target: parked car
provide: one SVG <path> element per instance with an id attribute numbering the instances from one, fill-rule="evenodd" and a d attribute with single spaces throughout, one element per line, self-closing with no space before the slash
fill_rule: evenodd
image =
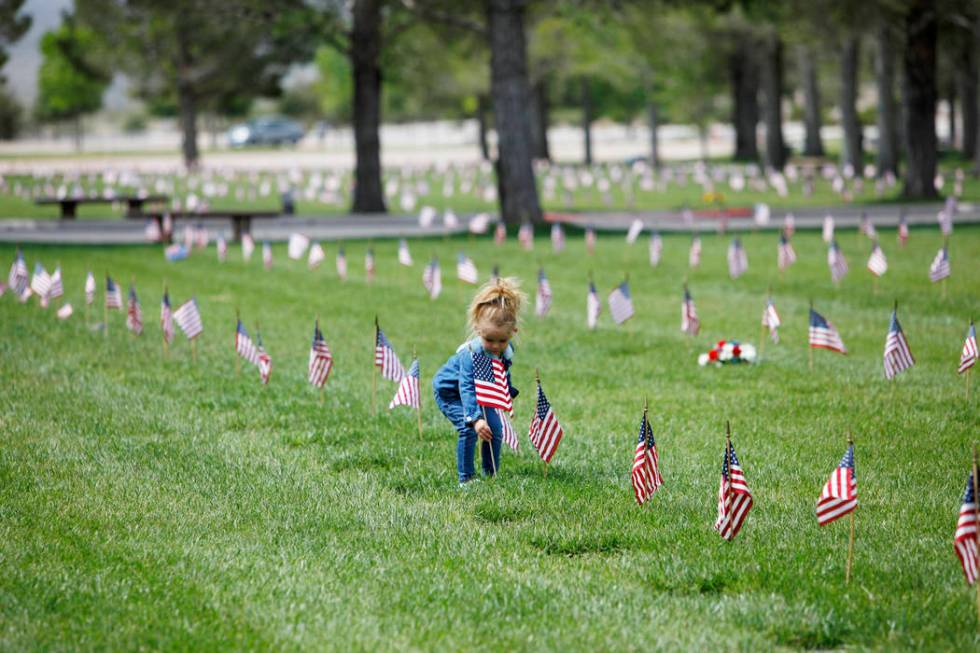
<path id="1" fill-rule="evenodd" d="M 239 147 L 251 145 L 272 145 L 295 144 L 304 137 L 304 130 L 301 125 L 290 119 L 279 117 L 261 117 L 236 125 L 229 130 L 227 136 L 231 147 Z"/>

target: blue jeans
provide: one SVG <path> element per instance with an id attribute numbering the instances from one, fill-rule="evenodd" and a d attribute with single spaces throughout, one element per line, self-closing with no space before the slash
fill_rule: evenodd
<path id="1" fill-rule="evenodd" d="M 458 398 L 454 400 L 444 397 L 437 392 L 433 394 L 436 402 L 442 412 L 450 421 L 458 434 L 456 458 L 459 482 L 467 482 L 475 476 L 474 461 L 475 448 L 478 437 L 474 429 L 464 423 L 464 411 L 461 403 Z M 493 433 L 492 444 L 481 440 L 481 454 L 483 471 L 486 476 L 493 476 L 500 467 L 500 454 L 502 439 L 502 431 L 500 421 L 494 409 L 487 409 L 486 413 L 487 421 Z"/>

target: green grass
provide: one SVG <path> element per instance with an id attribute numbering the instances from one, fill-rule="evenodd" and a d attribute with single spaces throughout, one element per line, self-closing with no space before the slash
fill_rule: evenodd
<path id="1" fill-rule="evenodd" d="M 569 650 L 970 649 L 978 646 L 975 600 L 953 553 L 952 536 L 978 422 L 955 368 L 970 315 L 980 315 L 980 229 L 958 228 L 950 249 L 954 273 L 944 300 L 925 272 L 941 240 L 935 230 L 914 230 L 908 249 L 899 250 L 887 229 L 881 234 L 891 267 L 874 295 L 866 270 L 867 240 L 847 231 L 839 239 L 853 269 L 839 290 L 831 286 L 819 233 L 800 233 L 795 240 L 800 262 L 782 278 L 775 274 L 775 234 L 747 234 L 750 271 L 734 283 L 726 277 L 724 237 L 705 235 L 702 269 L 686 270 L 688 237 L 666 235 L 663 265 L 649 268 L 644 243 L 628 249 L 620 237 L 601 237 L 595 258 L 585 257 L 578 236 L 557 256 L 541 238 L 533 255 L 466 239 L 413 241 L 414 269 L 397 267 L 394 241 L 375 242 L 379 279 L 368 286 L 360 264 L 368 242 L 347 243 L 353 278 L 341 284 L 330 265 L 311 273 L 276 246 L 272 272 L 234 256 L 220 267 L 212 250 L 177 265 L 165 263 L 158 248 L 30 247 L 27 262 L 61 263 L 76 316 L 64 323 L 38 307 L 0 298 L 0 434 L 0 650 L 378 650 Z M 526 312 L 515 359 L 516 427 L 526 429 L 533 405 L 536 367 L 566 433 L 546 480 L 524 437 L 519 454 L 504 452 L 500 477 L 460 491 L 455 482 L 455 434 L 424 391 L 422 442 L 409 410 L 370 412 L 375 314 L 405 361 L 418 348 L 424 385 L 464 338 L 464 307 L 473 290 L 452 281 L 452 260 L 465 247 L 486 276 L 494 262 L 523 279 L 531 295 L 538 260 L 546 267 L 555 293 L 552 314 L 541 320 Z M 848 429 L 855 435 L 860 498 L 853 582 L 844 587 L 847 521 L 820 529 L 813 515 L 816 497 L 843 453 Z M 82 283 L 87 270 L 137 282 L 148 326 L 142 337 L 132 338 L 115 312 L 107 338 L 89 328 L 102 311 L 84 317 Z M 737 540 L 725 544 L 712 529 L 726 418 L 757 503 Z M 722 337 L 758 342 L 759 319 L 769 283 L 784 323 L 781 344 L 767 344 L 763 364 L 730 369 L 698 368 L 696 356 Z M 643 399 L 649 398 L 666 484 L 645 509 L 635 506 L 628 480 Z M 205 325 L 196 365 L 182 335 L 162 357 L 157 316 L 165 279 L 175 304 L 196 292 Z M 603 295 L 629 270 L 637 314 L 623 329 L 611 325 L 607 311 L 595 333 L 584 328 L 586 278 L 591 270 Z M 236 309 L 253 332 L 258 322 L 274 365 L 272 383 L 262 388 L 253 369 L 236 378 L 233 345 Z M 883 378 L 880 360 L 892 302 L 895 298 L 918 365 L 889 384 Z M 313 319 L 318 313 L 337 362 L 322 403 L 304 378 Z M 813 371 L 807 370 L 806 317 L 809 300 L 838 326 L 851 355 L 816 351 Z M 692 340 L 679 331 L 680 285 L 687 274 L 705 330 Z M 443 260 L 446 290 L 436 302 L 423 296 L 420 264 L 434 252 Z M 379 381 L 379 406 L 394 394 L 394 385 Z M 0 261 L 12 260 L 13 247 L 0 244 Z"/>

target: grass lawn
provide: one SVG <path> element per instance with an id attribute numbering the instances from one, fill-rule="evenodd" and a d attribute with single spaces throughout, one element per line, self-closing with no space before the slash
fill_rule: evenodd
<path id="1" fill-rule="evenodd" d="M 978 645 L 975 593 L 964 581 L 951 541 L 978 427 L 975 390 L 969 405 L 955 369 L 970 317 L 980 315 L 980 229 L 956 227 L 947 299 L 926 275 L 941 238 L 935 229 L 914 230 L 907 249 L 897 248 L 893 230 L 880 233 L 890 266 L 875 295 L 865 264 L 869 242 L 850 231 L 839 235 L 852 269 L 839 290 L 831 285 L 819 233 L 797 234 L 798 263 L 781 279 L 775 272 L 776 233 L 745 234 L 751 269 L 736 282 L 726 276 L 726 237 L 705 234 L 701 269 L 687 271 L 688 237 L 666 235 L 663 264 L 649 268 L 645 240 L 628 249 L 620 237 L 601 237 L 595 258 L 585 256 L 579 235 L 557 256 L 541 237 L 529 256 L 512 240 L 498 249 L 488 239 L 412 241 L 413 269 L 397 266 L 394 241 L 375 242 L 379 278 L 366 285 L 361 261 L 368 242 L 346 243 L 352 279 L 339 283 L 331 263 L 312 273 L 276 245 L 273 271 L 241 261 L 237 250 L 220 266 L 211 249 L 177 265 L 165 262 L 159 248 L 30 247 L 26 262 L 61 263 L 74 317 L 62 323 L 48 310 L 0 297 L 0 434 L 0 650 L 378 650 L 751 650 L 820 648 L 970 650 Z M 453 263 L 460 248 L 472 255 L 485 278 L 493 264 L 522 279 L 531 296 L 538 261 L 550 275 L 555 306 L 545 319 L 526 312 L 515 361 L 516 427 L 525 434 L 534 402 L 535 367 L 566 433 L 546 479 L 525 435 L 519 453 L 504 452 L 499 477 L 461 490 L 455 482 L 455 433 L 431 401 L 430 378 L 464 338 L 464 307 L 473 291 L 454 282 Z M 371 415 L 371 386 L 375 314 L 407 365 L 416 347 L 422 364 L 424 437 L 419 442 L 414 414 L 405 409 Z M 844 587 L 848 521 L 817 527 L 815 499 L 844 452 L 847 430 L 855 436 L 859 497 L 853 579 Z M 726 418 L 756 503 L 736 541 L 727 544 L 712 530 Z M 111 314 L 108 337 L 89 328 L 103 311 L 85 317 L 82 283 L 87 269 L 124 283 L 135 277 L 147 325 L 141 338 L 128 335 L 121 311 Z M 722 337 L 758 343 L 766 289 L 770 284 L 783 324 L 780 344 L 767 343 L 761 365 L 699 369 L 696 356 Z M 629 474 L 644 398 L 648 398 L 666 484 L 642 510 L 633 501 Z M 196 365 L 181 333 L 166 358 L 161 354 L 158 305 L 165 279 L 175 306 L 195 292 L 205 322 Z M 637 316 L 623 327 L 612 326 L 606 307 L 596 332 L 585 329 L 585 297 L 590 270 L 603 296 L 629 271 Z M 236 377 L 233 344 L 236 309 L 254 335 L 257 322 L 273 362 L 272 382 L 263 388 L 253 367 Z M 880 359 L 894 299 L 918 364 L 892 382 L 884 381 Z M 318 314 L 336 363 L 321 404 L 305 377 L 313 319 Z M 814 370 L 807 370 L 807 308 L 809 300 L 838 327 L 851 355 L 816 351 Z M 681 284 L 686 274 L 702 320 L 703 333 L 693 340 L 679 331 Z M 443 262 L 445 294 L 430 302 L 421 285 L 422 264 L 435 252 Z M 396 386 L 379 380 L 378 406 L 386 405 Z M 14 248 L 0 244 L 0 262 L 12 261 Z"/>

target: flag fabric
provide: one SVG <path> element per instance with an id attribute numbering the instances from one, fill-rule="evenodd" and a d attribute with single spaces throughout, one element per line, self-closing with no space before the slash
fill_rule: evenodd
<path id="1" fill-rule="evenodd" d="M 556 223 L 552 225 L 551 232 L 551 240 L 554 253 L 560 253 L 565 247 L 565 236 L 564 231 L 560 223 Z"/>
<path id="2" fill-rule="evenodd" d="M 140 335 L 143 329 L 142 310 L 136 293 L 135 286 L 130 284 L 127 305 L 127 311 L 126 324 L 127 328 L 135 334 Z"/>
<path id="3" fill-rule="evenodd" d="M 563 436 L 563 430 L 542 388 L 540 381 L 537 382 L 537 397 L 536 408 L 529 427 L 529 439 L 543 461 L 550 462 Z"/>
<path id="4" fill-rule="evenodd" d="M 367 282 L 371 282 L 374 280 L 375 272 L 375 260 L 374 253 L 372 248 L 368 248 L 367 253 L 366 251 L 364 262 Z"/>
<path id="5" fill-rule="evenodd" d="M 502 433 L 502 441 L 509 446 L 515 453 L 519 447 L 518 437 L 508 414 L 504 411 L 500 409 L 495 409 L 500 420 Z"/>
<path id="6" fill-rule="evenodd" d="M 198 308 L 196 303 L 196 299 L 192 297 L 179 307 L 173 314 L 173 318 L 177 325 L 184 333 L 189 341 L 203 333 L 203 326 Z"/>
<path id="7" fill-rule="evenodd" d="M 93 274 L 90 270 L 87 274 L 84 286 L 85 297 L 86 299 L 86 304 L 90 305 L 94 303 L 96 288 L 96 282 Z"/>
<path id="8" fill-rule="evenodd" d="M 51 276 L 51 286 L 48 293 L 49 298 L 53 299 L 64 295 L 64 289 L 61 268 L 59 264 Z"/>
<path id="9" fill-rule="evenodd" d="M 722 538 L 729 541 L 733 540 L 738 533 L 753 505 L 753 498 L 748 486 L 742 469 L 732 444 L 728 441 L 723 461 L 718 497 L 718 516 L 714 526 Z"/>
<path id="10" fill-rule="evenodd" d="M 292 260 L 299 260 L 302 258 L 310 244 L 309 238 L 304 235 L 298 233 L 294 233 L 289 236 L 287 248 L 287 255 Z"/>
<path id="11" fill-rule="evenodd" d="M 256 343 L 257 351 L 257 365 L 261 381 L 264 385 L 268 384 L 271 375 L 272 363 L 271 358 L 264 349 L 260 333 L 257 330 L 257 339 Z"/>
<path id="12" fill-rule="evenodd" d="M 597 240 L 595 229 L 592 227 L 587 227 L 584 240 L 587 254 L 591 255 L 594 254 Z"/>
<path id="13" fill-rule="evenodd" d="M 968 584 L 973 584 L 977 581 L 978 563 L 977 540 L 977 531 L 978 527 L 976 511 L 976 500 L 973 483 L 974 479 L 972 470 L 966 484 L 958 519 L 954 539 L 954 549 L 961 563 Z"/>
<path id="14" fill-rule="evenodd" d="M 663 243 L 661 235 L 657 232 L 652 232 L 649 245 L 649 262 L 652 267 L 657 267 L 661 260 L 663 248 Z"/>
<path id="15" fill-rule="evenodd" d="M 487 233 L 490 221 L 490 215 L 487 213 L 481 213 L 474 216 L 468 223 L 468 231 L 473 234 L 478 235 Z"/>
<path id="16" fill-rule="evenodd" d="M 775 343 L 779 343 L 778 329 L 781 324 L 780 318 L 775 308 L 773 300 L 770 296 L 762 314 L 762 326 L 769 329 L 771 339 Z"/>
<path id="17" fill-rule="evenodd" d="M 8 287 L 18 296 L 22 296 L 27 289 L 29 277 L 28 270 L 22 252 L 18 250 L 8 276 Z"/>
<path id="18" fill-rule="evenodd" d="M 398 261 L 401 265 L 408 266 L 412 266 L 413 262 L 406 239 L 402 239 L 399 241 L 398 254 Z"/>
<path id="19" fill-rule="evenodd" d="M 255 245 L 253 237 L 249 234 L 244 234 L 241 238 L 241 246 L 243 259 L 245 262 L 249 262 L 254 251 Z"/>
<path id="20" fill-rule="evenodd" d="M 788 213 L 784 218 L 784 225 L 782 233 L 787 237 L 791 237 L 795 232 L 795 218 L 792 213 Z"/>
<path id="21" fill-rule="evenodd" d="M 405 371 L 390 342 L 385 335 L 380 326 L 376 324 L 376 328 L 375 367 L 379 368 L 382 378 L 397 382 L 404 376 Z"/>
<path id="22" fill-rule="evenodd" d="M 239 356 L 247 362 L 258 366 L 258 351 L 255 345 L 251 339 L 242 321 L 238 318 L 235 339 L 235 350 Z"/>
<path id="23" fill-rule="evenodd" d="M 747 271 L 748 265 L 747 253 L 741 243 L 740 239 L 736 237 L 732 241 L 728 249 L 727 260 L 731 279 L 736 279 Z"/>
<path id="24" fill-rule="evenodd" d="M 689 252 L 689 267 L 696 268 L 700 265 L 701 249 L 702 249 L 700 237 L 696 236 L 692 240 Z"/>
<path id="25" fill-rule="evenodd" d="M 897 317 L 897 310 L 893 310 L 888 333 L 886 337 L 883 360 L 885 377 L 891 379 L 900 372 L 913 366 L 915 362 L 904 334 Z"/>
<path id="26" fill-rule="evenodd" d="M 348 271 L 347 261 L 344 248 L 341 246 L 338 250 L 336 258 L 336 270 L 339 278 L 343 281 L 347 281 Z"/>
<path id="27" fill-rule="evenodd" d="M 822 239 L 829 244 L 834 238 L 835 226 L 833 216 L 827 215 L 824 219 L 822 229 Z"/>
<path id="28" fill-rule="evenodd" d="M 841 338 L 835 327 L 821 315 L 811 308 L 810 310 L 809 329 L 809 346 L 812 348 L 822 348 L 841 353 L 846 355 L 847 351 Z"/>
<path id="29" fill-rule="evenodd" d="M 974 324 L 972 320 L 964 344 L 958 368 L 958 373 L 963 373 L 975 365 L 978 359 L 978 347 L 976 333 Z"/>
<path id="30" fill-rule="evenodd" d="M 173 341 L 174 335 L 173 315 L 171 309 L 168 292 L 165 288 L 161 302 L 161 328 L 165 342 L 169 344 Z"/>
<path id="31" fill-rule="evenodd" d="M 836 240 L 832 240 L 829 246 L 828 253 L 828 262 L 833 282 L 838 284 L 848 271 L 848 266 L 846 260 L 837 243 Z"/>
<path id="32" fill-rule="evenodd" d="M 319 242 L 315 242 L 310 246 L 307 261 L 308 269 L 313 270 L 319 267 L 326 257 L 323 248 Z"/>
<path id="33" fill-rule="evenodd" d="M 395 395 L 389 404 L 389 410 L 400 405 L 405 405 L 416 409 L 420 409 L 420 378 L 419 361 L 415 357 L 407 373 L 403 375 Z"/>
<path id="34" fill-rule="evenodd" d="M 694 336 L 698 335 L 700 327 L 700 323 L 694 302 L 687 288 L 685 286 L 682 304 L 682 313 L 681 328 L 682 332 Z"/>
<path id="35" fill-rule="evenodd" d="M 263 242 L 262 249 L 262 258 L 264 267 L 268 270 L 272 268 L 273 262 L 273 255 L 271 245 L 267 242 Z"/>
<path id="36" fill-rule="evenodd" d="M 429 295 L 431 300 L 435 300 L 441 292 L 442 286 L 440 265 L 437 257 L 433 257 L 429 264 L 424 269 L 422 278 L 423 284 Z"/>
<path id="37" fill-rule="evenodd" d="M 631 224 L 626 235 L 626 242 L 631 245 L 635 243 L 642 231 L 644 226 L 643 222 L 639 219 L 635 219 Z"/>
<path id="38" fill-rule="evenodd" d="M 860 231 L 870 239 L 873 240 L 877 240 L 877 232 L 870 218 L 866 212 L 862 212 L 860 227 Z"/>
<path id="39" fill-rule="evenodd" d="M 900 217 L 897 232 L 898 243 L 903 247 L 906 246 L 909 238 L 909 230 L 907 220 L 904 211 Z"/>
<path id="40" fill-rule="evenodd" d="M 932 282 L 935 283 L 950 276 L 951 271 L 948 252 L 948 248 L 944 245 L 937 253 L 929 268 L 929 277 Z"/>
<path id="41" fill-rule="evenodd" d="M 121 294 L 120 290 L 117 284 L 107 275 L 106 282 L 105 307 L 108 309 L 121 309 L 122 305 Z"/>
<path id="42" fill-rule="evenodd" d="M 223 236 L 218 236 L 216 243 L 216 248 L 217 258 L 220 264 L 226 261 L 228 251 L 228 247 L 227 242 Z"/>
<path id="43" fill-rule="evenodd" d="M 939 213 L 937 217 L 943 235 L 947 236 L 951 235 L 953 228 L 953 217 L 957 210 L 957 203 L 954 197 L 948 195 L 943 209 Z"/>
<path id="44" fill-rule="evenodd" d="M 71 303 L 64 303 L 58 310 L 56 314 L 59 319 L 63 320 L 67 320 L 73 313 L 73 309 Z"/>
<path id="45" fill-rule="evenodd" d="M 320 330 L 318 321 L 316 320 L 309 358 L 308 367 L 308 381 L 315 387 L 320 388 L 324 385 L 332 368 L 332 355 L 329 348 L 326 343 Z"/>
<path id="46" fill-rule="evenodd" d="M 478 271 L 473 261 L 462 252 L 459 252 L 457 262 L 457 278 L 465 283 L 474 284 L 478 283 Z"/>
<path id="47" fill-rule="evenodd" d="M 535 310 L 537 316 L 542 317 L 546 315 L 550 309 L 552 301 L 552 293 L 550 284 L 542 267 L 539 270 Z"/>
<path id="48" fill-rule="evenodd" d="M 622 324 L 634 315 L 634 310 L 629 287 L 628 280 L 624 280 L 620 285 L 613 289 L 608 298 L 609 307 L 611 316 L 617 324 Z"/>
<path id="49" fill-rule="evenodd" d="M 52 282 L 49 274 L 40 262 L 36 262 L 35 269 L 31 281 L 30 287 L 34 294 L 38 296 L 41 301 L 41 306 L 47 306 L 48 299 L 48 295 L 51 289 Z"/>
<path id="50" fill-rule="evenodd" d="M 598 296 L 594 283 L 590 280 L 589 285 L 589 290 L 587 296 L 587 325 L 589 329 L 595 329 L 597 325 L 598 319 L 601 312 L 601 302 Z"/>
<path id="51" fill-rule="evenodd" d="M 778 247 L 777 260 L 779 270 L 784 271 L 797 261 L 797 256 L 788 236 L 785 234 L 781 234 Z"/>
<path id="52" fill-rule="evenodd" d="M 867 269 L 873 274 L 878 277 L 882 276 L 888 269 L 887 260 L 882 249 L 876 240 L 873 246 L 870 256 L 867 263 Z"/>
<path id="53" fill-rule="evenodd" d="M 642 506 L 646 501 L 650 499 L 663 482 L 659 467 L 659 458 L 652 430 L 647 417 L 648 412 L 644 411 L 640 427 L 639 436 L 634 453 L 634 457 L 631 472 L 631 481 L 637 503 Z"/>
<path id="54" fill-rule="evenodd" d="M 816 517 L 820 526 L 826 525 L 845 515 L 854 511 L 858 504 L 854 452 L 854 446 L 850 445 L 838 466 L 831 474 L 816 504 Z"/>
<path id="55" fill-rule="evenodd" d="M 503 245 L 506 240 L 506 228 L 503 222 L 498 222 L 495 228 L 494 235 L 494 243 L 498 246 Z"/>
<path id="56" fill-rule="evenodd" d="M 497 408 L 509 412 L 513 411 L 513 405 L 506 372 L 503 362 L 499 359 L 488 355 L 481 351 L 472 352 L 472 358 L 474 373 L 474 380 L 476 399 L 479 405 L 491 408 Z"/>
<path id="57" fill-rule="evenodd" d="M 167 261 L 174 262 L 185 260 L 188 256 L 189 249 L 184 244 L 175 243 L 168 246 L 164 249 L 164 254 Z"/>
<path id="58" fill-rule="evenodd" d="M 518 233 L 518 240 L 520 244 L 527 252 L 533 250 L 534 231 L 531 224 L 525 222 L 520 226 Z"/>

